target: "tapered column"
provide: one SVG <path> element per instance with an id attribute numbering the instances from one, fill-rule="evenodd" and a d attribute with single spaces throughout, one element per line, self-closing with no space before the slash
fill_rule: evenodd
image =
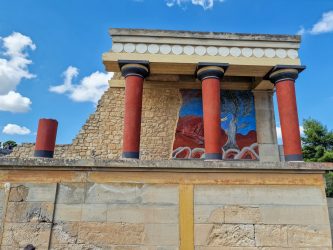
<path id="1" fill-rule="evenodd" d="M 205 150 L 205 160 L 222 160 L 221 141 L 221 112 L 220 89 L 220 82 L 224 74 L 224 68 L 217 66 L 203 66 L 197 70 L 197 77 L 202 83 L 202 90 L 203 112 L 204 128 Z"/>
<path id="2" fill-rule="evenodd" d="M 56 120 L 52 119 L 40 119 L 39 121 L 37 135 L 34 154 L 35 157 L 53 158 L 55 147 L 56 138 L 58 123 Z"/>
<path id="3" fill-rule="evenodd" d="M 284 68 L 278 68 L 272 72 L 269 76 L 270 80 L 275 84 L 281 128 L 283 144 L 285 159 L 287 161 L 303 161 L 301 142 L 297 107 L 295 89 L 295 81 L 298 77 L 300 69 L 298 68 Z"/>
<path id="4" fill-rule="evenodd" d="M 139 159 L 140 145 L 141 118 L 142 108 L 142 104 L 143 82 L 149 71 L 147 65 L 137 64 L 126 64 L 121 67 L 122 74 L 125 78 L 125 109 L 124 120 L 123 143 L 123 148 L 122 157 L 125 158 Z"/>

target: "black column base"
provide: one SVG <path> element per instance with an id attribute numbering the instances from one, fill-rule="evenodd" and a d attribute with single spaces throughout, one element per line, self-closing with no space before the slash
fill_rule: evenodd
<path id="1" fill-rule="evenodd" d="M 35 150 L 34 153 L 34 157 L 38 157 L 49 158 L 53 158 L 54 154 L 54 151 L 40 150 Z"/>
<path id="2" fill-rule="evenodd" d="M 139 157 L 140 153 L 138 152 L 123 152 L 122 154 L 122 158 L 135 159 L 139 159 Z"/>
<path id="3" fill-rule="evenodd" d="M 205 153 L 205 160 L 222 160 L 222 154 L 220 153 Z"/>
<path id="4" fill-rule="evenodd" d="M 283 156 L 285 157 L 285 161 L 303 161 L 303 155 L 301 154 L 294 154 L 290 155 L 287 155 Z"/>

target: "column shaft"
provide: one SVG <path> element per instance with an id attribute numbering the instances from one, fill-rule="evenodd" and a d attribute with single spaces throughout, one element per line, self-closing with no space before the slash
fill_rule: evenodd
<path id="1" fill-rule="evenodd" d="M 40 119 L 39 121 L 35 147 L 34 156 L 36 157 L 53 158 L 55 147 L 56 138 L 58 123 L 56 120 L 50 119 Z"/>
<path id="2" fill-rule="evenodd" d="M 207 78 L 202 81 L 202 93 L 203 105 L 204 127 L 205 149 L 205 159 L 222 159 L 221 150 L 221 121 L 220 92 L 220 80 L 216 78 Z"/>
<path id="3" fill-rule="evenodd" d="M 143 85 L 144 79 L 141 77 L 132 75 L 125 78 L 125 108 L 124 123 L 123 146 L 123 158 L 139 158 L 140 144 L 141 119 L 142 107 L 142 101 Z"/>
<path id="4" fill-rule="evenodd" d="M 286 161 L 293 161 L 302 160 L 302 151 L 300 133 L 298 116 L 296 100 L 295 89 L 295 85 L 293 80 L 284 80 L 276 83 L 276 90 L 281 129 L 283 142 L 284 146 L 284 153 Z"/>

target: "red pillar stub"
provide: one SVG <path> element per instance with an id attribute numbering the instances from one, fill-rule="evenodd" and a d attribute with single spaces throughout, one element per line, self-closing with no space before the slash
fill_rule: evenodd
<path id="1" fill-rule="evenodd" d="M 58 123 L 56 120 L 52 119 L 40 119 L 39 121 L 35 147 L 34 156 L 36 157 L 53 158 L 56 140 L 57 131 Z"/>
<path id="2" fill-rule="evenodd" d="M 125 110 L 124 119 L 123 142 L 123 148 L 122 157 L 132 159 L 139 159 L 140 145 L 141 120 L 142 108 L 142 99 L 144 78 L 148 75 L 148 68 L 143 65 L 137 64 L 127 64 L 122 67 L 122 72 L 125 78 Z"/>
<path id="3" fill-rule="evenodd" d="M 278 107 L 282 137 L 285 159 L 287 161 L 303 161 L 300 132 L 298 115 L 296 98 L 295 87 L 295 81 L 298 76 L 298 69 L 282 69 L 271 73 L 270 77 L 271 81 L 275 84 L 277 97 Z"/>
<path id="4" fill-rule="evenodd" d="M 198 79 L 202 81 L 202 90 L 203 112 L 204 128 L 205 150 L 205 160 L 222 160 L 221 137 L 221 111 L 220 88 L 220 80 L 224 74 L 224 69 L 220 67 L 214 66 L 205 66 L 197 71 L 197 75 Z"/>

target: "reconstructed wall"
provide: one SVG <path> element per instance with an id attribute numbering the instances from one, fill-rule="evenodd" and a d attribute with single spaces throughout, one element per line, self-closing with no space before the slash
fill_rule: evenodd
<path id="1" fill-rule="evenodd" d="M 331 233 L 322 172 L 298 171 L 290 165 L 275 171 L 265 170 L 270 166 L 251 163 L 250 167 L 258 171 L 247 171 L 245 165 L 237 163 L 224 171 L 225 163 L 219 166 L 213 163 L 206 163 L 206 172 L 202 172 L 201 165 L 194 163 L 193 168 L 189 168 L 190 163 L 177 163 L 177 167 L 170 162 L 141 162 L 141 168 L 137 170 L 135 162 L 108 162 L 109 167 L 94 165 L 90 161 L 86 168 L 83 161 L 65 163 L 77 167 L 55 165 L 48 161 L 37 161 L 32 164 L 41 167 L 35 171 L 33 167 L 0 165 L 0 208 L 2 218 L 1 249 L 19 249 L 31 244 L 40 249 L 62 249 L 163 250 L 191 250 L 243 249 L 247 250 L 264 249 L 331 249 Z M 31 161 L 25 161 L 26 165 L 31 165 Z M 95 170 L 90 170 L 93 165 Z"/>

